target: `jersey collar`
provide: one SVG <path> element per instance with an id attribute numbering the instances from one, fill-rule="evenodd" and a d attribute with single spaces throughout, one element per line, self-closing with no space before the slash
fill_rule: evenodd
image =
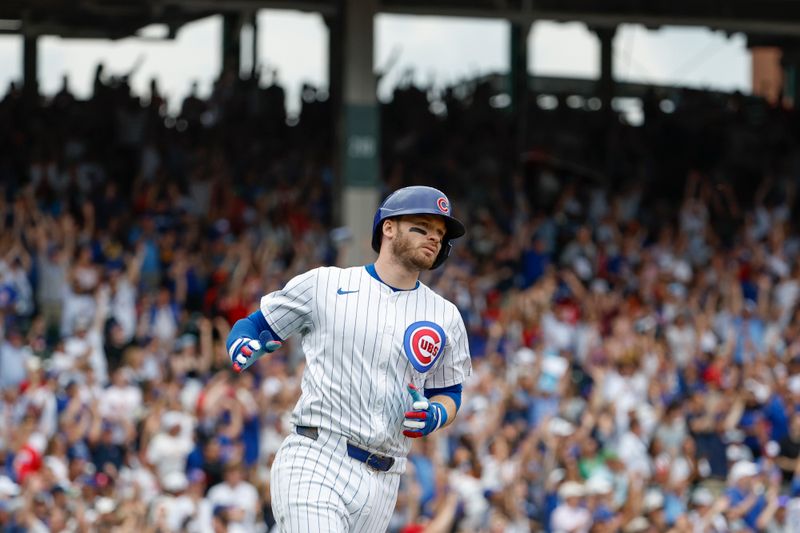
<path id="1" fill-rule="evenodd" d="M 417 280 L 414 288 L 410 289 L 402 289 L 396 288 L 384 282 L 379 276 L 375 268 L 374 264 L 369 264 L 364 266 L 369 275 L 381 283 L 385 285 L 390 288 L 394 292 L 401 292 L 415 290 L 419 287 L 421 281 Z"/>

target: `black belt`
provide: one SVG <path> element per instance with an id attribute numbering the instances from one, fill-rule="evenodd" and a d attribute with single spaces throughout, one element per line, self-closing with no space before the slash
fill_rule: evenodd
<path id="1" fill-rule="evenodd" d="M 362 448 L 348 441 L 347 444 L 347 452 L 350 457 L 364 463 L 371 469 L 378 471 L 386 472 L 394 465 L 395 459 L 392 457 L 380 455 Z M 300 435 L 314 440 L 318 440 L 319 432 L 317 427 L 301 426 L 296 426 L 296 432 Z"/>

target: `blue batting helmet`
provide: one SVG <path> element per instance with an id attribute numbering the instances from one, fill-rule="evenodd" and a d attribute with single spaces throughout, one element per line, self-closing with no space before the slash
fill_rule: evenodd
<path id="1" fill-rule="evenodd" d="M 424 186 L 411 186 L 397 190 L 386 198 L 377 210 L 374 218 L 372 240 L 372 248 L 378 253 L 380 249 L 382 230 L 382 222 L 386 219 L 403 215 L 424 214 L 441 216 L 445 222 L 446 232 L 442 242 L 441 249 L 431 268 L 434 269 L 441 265 L 449 256 L 452 246 L 451 240 L 463 236 L 465 232 L 464 225 L 458 220 L 452 217 L 450 203 L 446 195 L 435 188 Z"/>

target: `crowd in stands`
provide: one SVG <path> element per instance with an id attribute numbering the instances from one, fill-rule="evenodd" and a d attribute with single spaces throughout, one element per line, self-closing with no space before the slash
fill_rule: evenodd
<path id="1" fill-rule="evenodd" d="M 741 96 L 681 91 L 644 99 L 644 125 L 632 126 L 620 114 L 565 105 L 543 110 L 531 100 L 526 154 L 516 153 L 514 113 L 491 105 L 492 88 L 478 83 L 465 94 L 401 86 L 381 109 L 384 192 L 409 184 L 428 184 L 447 190 L 468 231 L 444 266 L 422 280 L 458 306 L 468 328 L 474 368 L 458 418 L 451 428 L 415 442 L 390 528 L 391 533 L 654 532 L 796 531 L 800 526 L 800 243 L 795 206 L 800 157 L 794 112 Z M 222 74 L 208 100 L 190 95 L 177 116 L 167 116 L 155 82 L 146 98 L 131 94 L 126 77 L 109 77 L 98 67 L 93 98 L 77 101 L 66 86 L 55 96 L 28 103 L 13 86 L 0 104 L 0 529 L 10 532 L 115 531 L 270 531 L 273 527 L 268 470 L 290 426 L 288 415 L 298 396 L 304 356 L 294 341 L 240 375 L 232 373 L 223 342 L 232 323 L 257 307 L 259 299 L 305 269 L 339 262 L 342 243 L 330 236 L 334 226 L 332 103 L 308 87 L 298 119 L 288 125 L 282 88 Z M 433 98 L 447 111 L 430 112 Z"/>

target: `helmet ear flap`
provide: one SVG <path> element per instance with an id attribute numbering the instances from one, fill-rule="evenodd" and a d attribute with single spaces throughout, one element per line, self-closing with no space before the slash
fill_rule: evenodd
<path id="1" fill-rule="evenodd" d="M 449 256 L 452 249 L 452 244 L 450 239 L 445 239 L 442 243 L 440 251 L 436 259 L 429 270 L 433 270 L 441 266 Z"/>

